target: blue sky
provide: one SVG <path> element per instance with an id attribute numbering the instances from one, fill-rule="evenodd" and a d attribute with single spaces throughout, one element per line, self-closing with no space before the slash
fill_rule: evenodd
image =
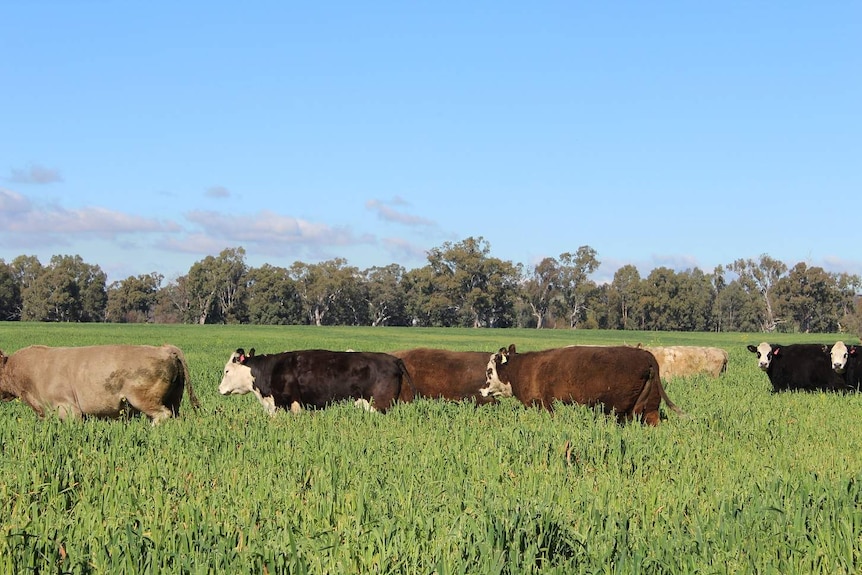
<path id="1" fill-rule="evenodd" d="M 242 246 L 249 265 L 313 263 L 341 256 L 360 269 L 397 263 L 411 269 L 426 265 L 426 250 L 470 237 L 486 239 L 492 256 L 531 266 L 589 244 L 603 264 L 593 278 L 608 281 L 622 264 L 635 264 L 644 275 L 658 266 L 711 272 L 716 265 L 767 254 L 792 266 L 799 262 L 837 272 L 862 273 L 855 212 L 862 181 L 862 3 L 856 2 L 432 2 L 249 2 L 243 3 L 94 0 L 6 0 L 0 7 L 0 260 L 33 254 L 46 264 L 54 254 L 76 254 L 107 272 L 110 281 L 155 271 L 172 280 L 208 255 Z"/>

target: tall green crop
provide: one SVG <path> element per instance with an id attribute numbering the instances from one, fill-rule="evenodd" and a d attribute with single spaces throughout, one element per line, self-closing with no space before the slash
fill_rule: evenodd
<path id="1" fill-rule="evenodd" d="M 173 343 L 184 349 L 202 409 L 195 411 L 185 403 L 180 417 L 153 428 L 145 419 L 72 421 L 42 420 L 18 400 L 0 405 L 0 572 L 84 573 L 856 573 L 862 568 L 862 433 L 862 396 L 792 393 L 774 395 L 743 345 L 757 339 L 743 334 L 673 334 L 623 332 L 631 341 L 620 342 L 618 333 L 515 330 L 428 330 L 365 328 L 265 328 L 237 326 L 125 326 L 0 324 L 0 349 L 7 353 L 29 344 Z M 253 396 L 221 397 L 216 390 L 226 358 L 235 347 L 256 347 L 260 353 L 311 347 L 381 351 L 421 346 L 489 350 L 513 343 L 526 350 L 578 343 L 639 343 L 650 345 L 680 343 L 724 346 L 730 353 L 729 372 L 716 379 L 701 376 L 665 381 L 669 396 L 691 416 L 687 419 L 670 413 L 660 427 L 622 426 L 592 409 L 560 405 L 552 415 L 508 400 L 487 407 L 425 400 L 397 406 L 385 415 L 360 411 L 347 402 L 314 412 L 267 416 Z"/>

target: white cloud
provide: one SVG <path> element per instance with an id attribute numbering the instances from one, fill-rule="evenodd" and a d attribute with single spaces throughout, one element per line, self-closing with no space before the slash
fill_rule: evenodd
<path id="1" fill-rule="evenodd" d="M 180 227 L 175 223 L 140 217 L 99 207 L 85 207 L 74 209 L 66 209 L 56 205 L 36 205 L 19 193 L 0 189 L 0 236 L 11 234 L 21 237 L 26 236 L 43 244 L 54 242 L 66 244 L 72 235 L 94 236 L 109 239 L 115 239 L 121 235 L 158 232 L 176 232 Z"/>
<path id="2" fill-rule="evenodd" d="M 383 220 L 399 223 L 410 226 L 436 226 L 435 222 L 429 219 L 418 216 L 410 215 L 398 210 L 393 209 L 380 200 L 368 200 L 365 205 L 367 209 L 377 213 L 378 217 Z M 391 203 L 397 205 L 406 205 L 405 201 L 397 196 Z"/>
<path id="3" fill-rule="evenodd" d="M 33 165 L 26 169 L 12 169 L 9 178 L 7 178 L 10 182 L 22 184 L 46 184 L 58 182 L 62 182 L 63 178 L 58 170 L 37 165 Z"/>
<path id="4" fill-rule="evenodd" d="M 206 197 L 219 199 L 231 197 L 230 191 L 226 187 L 222 186 L 213 186 L 208 188 L 205 193 Z"/>
<path id="5" fill-rule="evenodd" d="M 186 218 L 202 228 L 206 236 L 231 243 L 253 242 L 259 244 L 278 243 L 335 246 L 352 245 L 356 243 L 370 243 L 374 238 L 368 235 L 356 237 L 348 228 L 330 226 L 326 224 L 310 222 L 264 210 L 252 215 L 227 214 L 210 211 L 197 210 L 186 214 Z"/>

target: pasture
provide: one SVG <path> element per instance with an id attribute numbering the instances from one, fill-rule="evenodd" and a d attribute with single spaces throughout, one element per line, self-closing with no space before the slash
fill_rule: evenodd
<path id="1" fill-rule="evenodd" d="M 745 345 L 767 339 L 761 334 L 375 328 L 38 324 L 0 323 L 0 349 L 9 354 L 28 345 L 175 344 L 184 350 L 201 410 L 193 411 L 185 398 L 181 417 L 153 427 L 143 418 L 121 421 L 40 419 L 19 400 L 0 404 L 0 573 L 371 573 L 448 574 L 597 573 L 858 573 L 862 568 L 862 395 L 773 393 Z M 223 397 L 216 393 L 226 359 L 237 346 L 263 353 L 312 348 L 388 351 L 420 346 L 492 352 L 512 342 L 522 351 L 578 344 L 711 345 L 729 351 L 728 372 L 717 378 L 698 376 L 664 380 L 668 394 L 690 417 L 668 413 L 661 426 L 621 425 L 587 408 L 559 406 L 553 414 L 523 407 L 514 398 L 484 407 L 430 400 L 398 405 L 384 416 L 341 404 L 315 412 L 266 414 L 254 395 Z M 769 341 L 833 343 L 839 336 L 776 335 Z"/>

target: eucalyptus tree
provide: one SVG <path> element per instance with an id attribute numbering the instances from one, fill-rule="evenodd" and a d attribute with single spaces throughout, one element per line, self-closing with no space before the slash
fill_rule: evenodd
<path id="1" fill-rule="evenodd" d="M 616 329 L 635 329 L 639 327 L 636 319 L 640 316 L 638 309 L 641 284 L 641 277 L 635 265 L 628 264 L 619 268 L 615 273 L 609 289 L 608 299 L 609 303 L 609 327 Z"/>
<path id="2" fill-rule="evenodd" d="M 154 272 L 135 276 L 130 276 L 124 280 L 114 282 L 108 287 L 106 316 L 108 321 L 122 323 L 139 323 L 153 320 L 161 283 L 164 278 L 161 274 Z"/>
<path id="3" fill-rule="evenodd" d="M 676 273 L 677 287 L 675 296 L 671 299 L 669 309 L 676 330 L 685 331 L 710 331 L 712 327 L 712 313 L 716 295 L 711 276 L 696 267 L 695 268 Z"/>
<path id="4" fill-rule="evenodd" d="M 225 249 L 217 257 L 208 256 L 192 265 L 185 279 L 184 286 L 190 309 L 194 313 L 196 324 L 215 323 L 241 322 L 245 313 L 243 298 L 243 281 L 247 268 L 245 261 L 245 251 L 242 247 Z"/>
<path id="5" fill-rule="evenodd" d="M 302 308 L 302 303 L 298 294 L 295 283 L 290 276 L 290 271 L 286 268 L 265 264 L 258 268 L 251 268 L 245 276 L 245 291 L 246 295 L 247 319 L 249 323 L 259 325 L 279 325 L 302 324 L 304 319 Z"/>
<path id="6" fill-rule="evenodd" d="M 409 325 L 409 319 L 407 309 L 407 295 L 404 282 L 406 270 L 403 266 L 396 264 L 391 264 L 383 267 L 372 267 L 363 271 L 361 275 L 365 285 L 366 300 L 372 326 L 396 325 L 401 326 Z"/>
<path id="7" fill-rule="evenodd" d="M 570 328 L 576 328 L 579 321 L 585 317 L 585 305 L 588 298 L 597 286 L 589 277 L 600 265 L 600 261 L 596 258 L 597 252 L 588 245 L 580 246 L 574 254 L 567 252 L 560 255 L 557 276 L 557 289 L 559 296 L 556 301 L 561 312 L 568 317 Z"/>
<path id="8" fill-rule="evenodd" d="M 80 256 L 55 255 L 22 293 L 22 308 L 21 319 L 40 321 L 83 322 L 104 321 L 107 301 L 106 282 L 106 275 L 98 266 L 85 263 Z"/>
<path id="9" fill-rule="evenodd" d="M 402 282 L 407 295 L 406 310 L 410 318 L 410 325 L 421 327 L 450 327 L 459 325 L 458 318 L 458 308 L 449 290 L 444 288 L 441 284 L 439 275 L 429 264 L 420 268 L 415 268 L 406 272 Z"/>
<path id="10" fill-rule="evenodd" d="M 32 256 L 20 255 L 11 261 L 9 264 L 10 269 L 22 293 L 33 285 L 36 279 L 42 272 L 44 267 L 36 256 Z"/>
<path id="11" fill-rule="evenodd" d="M 10 266 L 0 259 L 0 321 L 12 321 L 20 319 L 21 310 L 22 304 L 20 287 Z"/>
<path id="12" fill-rule="evenodd" d="M 294 281 L 299 299 L 302 304 L 303 313 L 309 324 L 320 326 L 330 323 L 329 313 L 345 303 L 343 299 L 351 293 L 356 284 L 359 273 L 357 268 L 347 265 L 347 261 L 343 258 L 335 258 L 316 264 L 309 264 L 301 262 L 295 262 L 289 269 L 291 279 Z"/>
<path id="13" fill-rule="evenodd" d="M 445 242 L 442 247 L 431 249 L 428 254 L 428 272 L 425 276 L 426 282 L 421 286 L 426 290 L 430 316 L 453 316 L 455 322 L 447 325 L 470 327 L 506 327 L 514 322 L 520 268 L 509 262 L 490 257 L 490 246 L 482 237 L 476 238 L 469 237 L 456 244 Z"/>
<path id="14" fill-rule="evenodd" d="M 770 332 L 774 331 L 778 325 L 784 321 L 776 310 L 774 289 L 777 282 L 783 277 L 787 270 L 786 264 L 772 258 L 766 254 L 762 254 L 756 262 L 751 259 L 738 259 L 728 266 L 730 270 L 736 273 L 741 287 L 750 294 L 759 296 L 761 311 L 759 321 L 761 331 Z"/>
<path id="15" fill-rule="evenodd" d="M 775 292 L 777 302 L 783 316 L 787 318 L 787 331 L 814 332 L 836 332 L 844 315 L 846 303 L 846 297 L 839 285 L 839 275 L 830 274 L 820 267 L 810 267 L 800 261 L 789 272 L 776 283 Z"/>
<path id="16" fill-rule="evenodd" d="M 521 290 L 522 299 L 530 309 L 531 315 L 535 321 L 537 330 L 543 328 L 550 312 L 552 303 L 555 297 L 558 297 L 559 290 L 560 274 L 559 264 L 555 258 L 547 257 L 536 264 L 528 278 L 522 283 Z"/>

